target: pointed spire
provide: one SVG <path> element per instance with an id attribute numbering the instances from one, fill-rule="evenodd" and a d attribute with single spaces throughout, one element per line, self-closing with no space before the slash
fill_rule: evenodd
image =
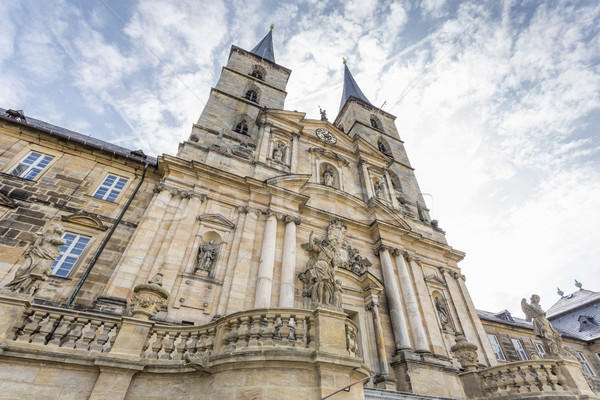
<path id="1" fill-rule="evenodd" d="M 265 37 L 251 50 L 251 54 L 252 53 L 264 59 L 275 63 L 274 53 L 273 49 L 272 32 L 275 26 L 271 25 L 269 31 Z"/>
<path id="2" fill-rule="evenodd" d="M 340 107 L 340 112 L 350 97 L 354 97 L 359 99 L 365 102 L 370 105 L 372 105 L 360 89 L 358 85 L 354 79 L 346 64 L 346 60 L 344 58 L 344 84 L 342 97 Z"/>

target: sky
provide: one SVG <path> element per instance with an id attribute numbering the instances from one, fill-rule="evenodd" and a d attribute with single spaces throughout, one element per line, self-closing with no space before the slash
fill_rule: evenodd
<path id="1" fill-rule="evenodd" d="M 393 115 L 431 213 L 447 233 L 448 244 L 468 254 L 460 264 L 477 308 L 492 311 L 508 310 L 521 318 L 520 299 L 537 292 L 545 309 L 558 300 L 557 286 L 567 294 L 576 290 L 574 279 L 581 281 L 585 289 L 600 291 L 600 5 L 597 1 L 417 0 L 384 1 L 366 0 L 338 1 L 201 1 L 26 0 L 3 2 L 0 13 L 0 108 L 23 109 L 28 116 L 150 154 L 176 154 L 178 143 L 186 140 L 227 60 L 231 44 L 250 50 L 263 38 L 272 23 L 276 63 L 293 70 L 287 88 L 286 109 L 307 112 L 307 118 L 319 119 L 319 105 L 334 119 L 342 93 L 343 57 L 370 102 Z"/>

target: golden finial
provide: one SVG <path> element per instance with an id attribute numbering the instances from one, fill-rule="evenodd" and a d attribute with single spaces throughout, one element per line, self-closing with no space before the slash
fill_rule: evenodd
<path id="1" fill-rule="evenodd" d="M 348 62 L 347 61 L 344 57 L 343 59 L 343 63 L 344 65 Z"/>
<path id="2" fill-rule="evenodd" d="M 270 30 L 273 30 L 274 29 L 274 25 L 272 23 L 270 26 Z"/>

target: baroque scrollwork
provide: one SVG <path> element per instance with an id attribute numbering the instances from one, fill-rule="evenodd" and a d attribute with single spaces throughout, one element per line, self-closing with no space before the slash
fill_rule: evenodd
<path id="1" fill-rule="evenodd" d="M 162 287 L 163 274 L 159 272 L 146 283 L 135 286 L 134 293 L 129 302 L 134 317 L 138 318 L 142 317 L 147 319 L 153 316 L 160 311 L 161 307 L 165 304 L 170 293 Z"/>

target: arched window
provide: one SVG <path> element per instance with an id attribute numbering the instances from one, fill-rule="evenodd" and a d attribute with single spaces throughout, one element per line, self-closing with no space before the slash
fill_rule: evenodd
<path id="1" fill-rule="evenodd" d="M 390 171 L 389 172 L 390 178 L 394 191 L 401 193 L 402 193 L 402 188 L 400 180 L 396 174 L 394 172 Z"/>
<path id="2" fill-rule="evenodd" d="M 257 65 L 256 64 L 253 68 L 252 72 L 250 74 L 251 76 L 261 80 L 264 80 L 265 74 L 265 72 L 263 68 Z"/>
<path id="3" fill-rule="evenodd" d="M 258 97 L 257 92 L 251 89 L 247 91 L 244 97 L 249 100 L 255 102 L 257 102 Z"/>
<path id="4" fill-rule="evenodd" d="M 392 157 L 392 153 L 389 144 L 382 138 L 378 140 L 378 149 L 384 154 L 390 157 Z"/>
<path id="5" fill-rule="evenodd" d="M 383 129 L 382 123 L 378 117 L 374 115 L 371 115 L 370 118 L 370 123 L 373 128 L 378 129 Z"/>
<path id="6" fill-rule="evenodd" d="M 235 132 L 240 133 L 244 135 L 248 135 L 248 126 L 246 121 L 245 120 L 241 120 L 236 126 L 234 130 Z"/>

